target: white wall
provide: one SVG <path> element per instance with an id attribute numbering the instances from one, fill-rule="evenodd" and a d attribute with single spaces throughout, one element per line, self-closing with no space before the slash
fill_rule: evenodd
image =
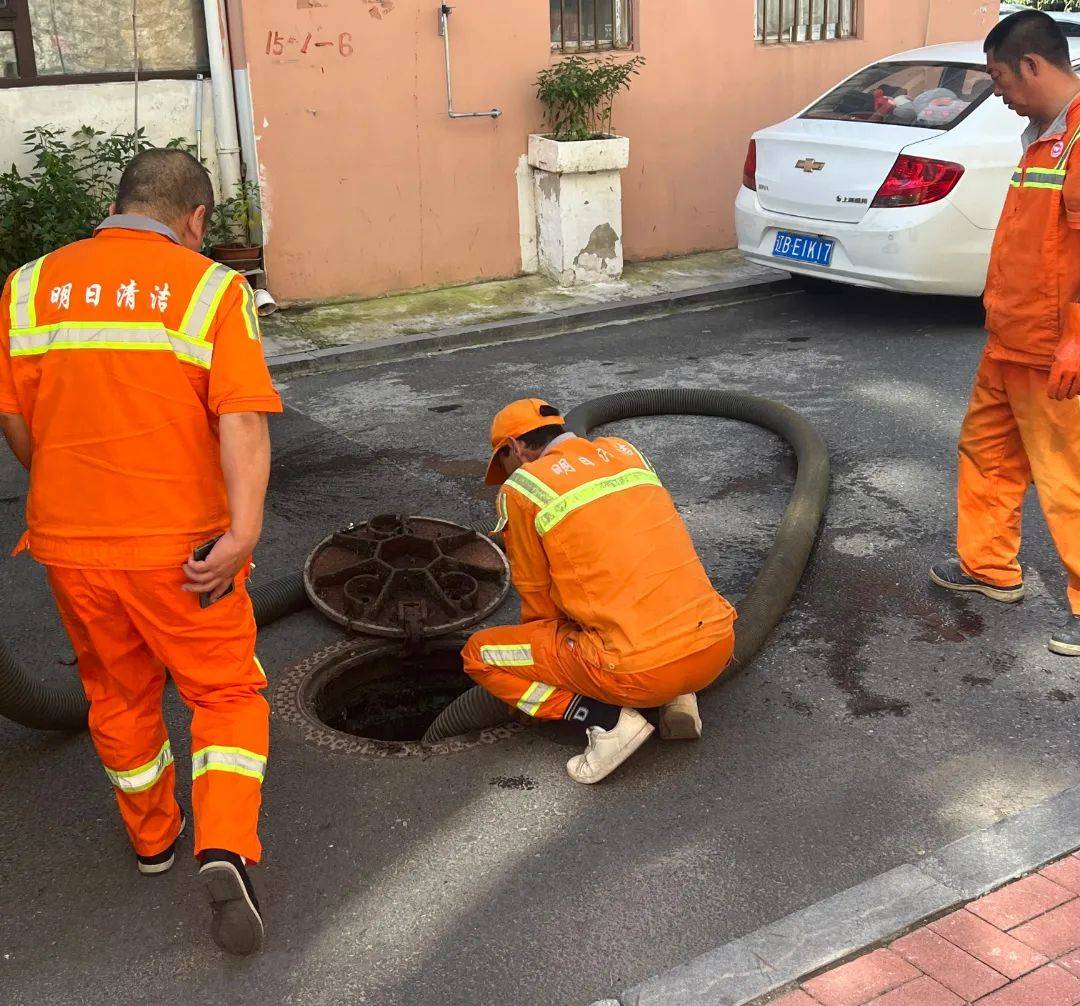
<path id="1" fill-rule="evenodd" d="M 6 170 L 13 162 L 23 171 L 33 163 L 23 152 L 22 137 L 26 130 L 39 125 L 59 126 L 71 130 L 87 123 L 101 130 L 130 132 L 134 126 L 133 83 L 100 83 L 0 89 L 0 165 Z M 196 95 L 201 86 L 203 108 L 203 159 L 216 182 L 217 174 L 213 112 L 209 79 L 200 83 L 194 80 L 143 81 L 139 86 L 139 123 L 152 143 L 163 145 L 173 138 L 183 137 L 195 143 Z"/>

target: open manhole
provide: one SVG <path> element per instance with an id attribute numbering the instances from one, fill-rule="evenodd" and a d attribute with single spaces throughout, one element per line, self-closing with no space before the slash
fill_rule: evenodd
<path id="1" fill-rule="evenodd" d="M 297 722 L 309 742 L 336 750 L 384 757 L 417 754 L 443 754 L 507 738 L 521 728 L 513 723 L 431 746 L 419 743 L 429 725 L 450 702 L 473 685 L 463 670 L 460 652 L 467 636 L 459 635 L 429 640 L 421 650 L 409 649 L 400 641 L 344 640 L 289 669 L 276 690 L 275 714 Z"/>

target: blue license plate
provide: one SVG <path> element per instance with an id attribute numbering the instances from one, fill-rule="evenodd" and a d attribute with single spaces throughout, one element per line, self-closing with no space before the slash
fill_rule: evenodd
<path id="1" fill-rule="evenodd" d="M 835 244 L 834 240 L 788 232 L 780 231 L 776 237 L 772 254 L 775 257 L 827 267 L 831 265 Z"/>

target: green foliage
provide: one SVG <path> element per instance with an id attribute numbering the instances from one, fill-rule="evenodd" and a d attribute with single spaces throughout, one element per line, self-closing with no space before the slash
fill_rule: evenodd
<path id="1" fill-rule="evenodd" d="M 151 146 L 140 129 L 138 134 L 108 134 L 85 125 L 67 136 L 65 130 L 39 126 L 24 133 L 24 147 L 35 161 L 26 175 L 14 166 L 0 174 L 0 276 L 5 276 L 15 268 L 63 245 L 89 236 L 108 212 L 120 173 L 136 152 Z"/>
<path id="2" fill-rule="evenodd" d="M 612 134 L 612 116 L 614 99 L 620 91 L 629 89 L 633 77 L 638 75 L 646 60 L 640 54 L 622 62 L 613 56 L 598 60 L 575 55 L 563 59 L 537 74 L 537 95 L 544 109 L 545 121 L 554 139 L 562 141 L 581 141 Z"/>
<path id="3" fill-rule="evenodd" d="M 1029 7 L 1034 9 L 1055 12 L 1080 11 L 1080 0 L 1011 0 L 1011 2 L 1021 6 Z"/>
<path id="4" fill-rule="evenodd" d="M 259 189 L 254 181 L 242 181 L 234 195 L 217 204 L 211 221 L 206 241 L 208 245 L 245 245 L 250 244 L 252 232 L 260 229 Z"/>

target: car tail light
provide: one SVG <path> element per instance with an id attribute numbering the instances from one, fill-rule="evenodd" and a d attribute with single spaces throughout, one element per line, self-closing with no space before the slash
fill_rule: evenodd
<path id="1" fill-rule="evenodd" d="M 756 145 L 756 141 L 751 138 L 748 148 L 743 170 L 743 180 L 742 185 L 749 189 L 756 191 L 757 187 L 756 180 L 756 164 L 757 158 Z"/>
<path id="2" fill-rule="evenodd" d="M 950 162 L 900 155 L 872 202 L 874 208 L 908 207 L 929 204 L 945 198 L 956 186 L 966 169 L 962 165 Z"/>

